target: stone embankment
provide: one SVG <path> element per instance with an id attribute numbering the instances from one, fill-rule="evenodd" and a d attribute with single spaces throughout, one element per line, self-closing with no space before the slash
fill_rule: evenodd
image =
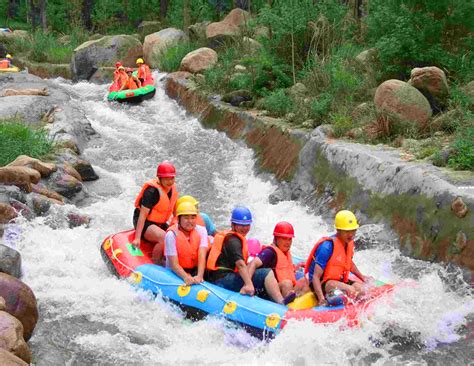
<path id="1" fill-rule="evenodd" d="M 14 224 L 18 220 L 30 220 L 37 216 L 49 215 L 51 207 L 58 207 L 58 217 L 50 221 L 56 225 L 64 224 L 70 227 L 88 224 L 90 218 L 64 204 L 75 202 L 87 196 L 82 182 L 99 178 L 89 162 L 81 157 L 81 152 L 86 143 L 95 133 L 80 107 L 75 104 L 68 92 L 64 90 L 56 84 L 25 73 L 0 75 L 0 118 L 17 117 L 18 121 L 33 125 L 41 125 L 47 129 L 55 144 L 55 151 L 45 162 L 23 155 L 18 157 L 6 166 L 0 168 L 0 273 L 0 332 L 0 365 L 25 365 L 31 362 L 32 354 L 26 342 L 30 339 L 38 319 L 38 310 L 35 296 L 30 288 L 21 281 L 21 254 L 16 250 L 14 238 L 18 236 L 19 227 Z"/>
<path id="2" fill-rule="evenodd" d="M 245 111 L 221 102 L 218 97 L 209 98 L 199 93 L 188 78 L 192 75 L 183 71 L 168 75 L 165 91 L 191 113 L 200 116 L 203 126 L 226 132 L 231 138 L 243 140 L 255 150 L 261 169 L 274 173 L 282 183 L 280 191 L 274 195 L 273 200 L 290 199 L 301 199 L 308 203 L 319 213 L 330 216 L 336 211 L 343 208 L 354 210 L 364 223 L 386 223 L 398 235 L 400 247 L 406 254 L 427 260 L 452 262 L 474 271 L 474 175 L 469 172 L 453 172 L 420 162 L 406 162 L 401 151 L 381 145 L 372 146 L 331 139 L 323 125 L 310 132 L 290 128 L 280 120 L 260 115 L 258 111 Z"/>

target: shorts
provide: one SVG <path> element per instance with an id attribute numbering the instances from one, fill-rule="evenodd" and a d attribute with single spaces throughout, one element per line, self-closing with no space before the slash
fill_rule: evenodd
<path id="1" fill-rule="evenodd" d="M 323 283 L 322 282 L 321 287 L 324 295 L 325 294 L 326 296 L 327 290 L 326 292 L 326 287 L 327 281 Z M 312 282 L 313 281 L 309 282 L 310 289 L 314 292 L 314 290 Z M 354 281 L 348 280 L 347 285 L 351 285 L 354 284 Z"/>
<path id="2" fill-rule="evenodd" d="M 227 289 L 235 292 L 239 292 L 244 285 L 244 281 L 238 273 L 233 272 L 229 273 L 215 281 L 214 282 L 216 285 Z M 252 278 L 252 282 L 254 286 L 257 295 L 265 293 L 265 288 L 264 283 L 267 276 L 271 269 L 267 268 L 258 268 L 255 272 Z"/>
<path id="3" fill-rule="evenodd" d="M 144 236 L 148 228 L 152 225 L 158 226 L 160 228 L 165 231 L 167 230 L 169 226 L 167 223 L 159 224 L 146 220 L 145 221 L 141 236 L 141 239 L 145 239 Z M 133 220 L 133 225 L 136 230 L 136 228 L 138 220 L 138 216 L 136 215 L 134 215 Z"/>

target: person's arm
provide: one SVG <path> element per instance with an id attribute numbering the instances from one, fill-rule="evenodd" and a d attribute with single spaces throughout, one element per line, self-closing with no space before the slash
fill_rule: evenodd
<path id="1" fill-rule="evenodd" d="M 140 212 L 135 232 L 135 237 L 132 243 L 132 245 L 136 247 L 137 248 L 139 248 L 140 244 L 141 238 L 142 233 L 146 219 L 151 209 L 146 207 L 142 206 L 141 205 Z"/>
<path id="2" fill-rule="evenodd" d="M 201 247 L 199 248 L 198 257 L 198 269 L 197 274 L 194 278 L 195 283 L 199 283 L 203 282 L 204 272 L 206 267 L 207 251 L 207 247 Z"/>
<path id="3" fill-rule="evenodd" d="M 355 264 L 356 263 L 352 263 L 352 265 L 351 272 L 356 276 L 363 282 L 369 282 L 374 279 L 372 277 L 363 275 L 359 270 Z"/>
<path id="4" fill-rule="evenodd" d="M 179 263 L 178 258 L 177 256 L 166 256 L 169 266 L 170 269 L 181 278 L 182 278 L 186 285 L 191 285 L 195 283 L 194 278 L 183 269 Z"/>
<path id="5" fill-rule="evenodd" d="M 240 259 L 235 262 L 235 264 L 238 270 L 238 272 L 242 279 L 244 283 L 244 286 L 240 289 L 240 294 L 253 296 L 255 292 L 255 289 L 252 282 L 251 277 L 249 274 L 245 261 L 241 259 Z"/>
<path id="6" fill-rule="evenodd" d="M 135 77 L 134 75 L 134 79 L 138 86 L 139 87 L 141 87 L 141 82 L 138 77 Z"/>
<path id="7" fill-rule="evenodd" d="M 262 260 L 258 257 L 255 257 L 247 266 L 248 271 L 250 278 L 252 278 L 254 274 L 256 269 L 260 268 L 263 264 Z"/>
<path id="8" fill-rule="evenodd" d="M 315 268 L 312 280 L 313 289 L 316 296 L 318 300 L 318 305 L 321 306 L 326 306 L 327 302 L 324 296 L 322 289 L 321 280 L 320 280 L 323 274 L 324 270 L 317 264 L 315 264 Z"/>

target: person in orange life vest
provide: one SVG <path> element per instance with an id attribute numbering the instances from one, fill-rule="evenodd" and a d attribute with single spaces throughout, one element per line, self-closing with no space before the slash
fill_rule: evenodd
<path id="1" fill-rule="evenodd" d="M 197 225 L 205 227 L 208 235 L 213 236 L 215 235 L 216 231 L 215 225 L 207 214 L 200 212 L 199 206 L 199 202 L 193 197 L 189 195 L 186 195 L 179 198 L 176 203 L 175 209 L 183 202 L 190 202 L 195 206 L 198 211 L 197 220 Z M 176 214 L 174 213 L 173 219 L 171 223 L 172 224 L 176 223 Z"/>
<path id="2" fill-rule="evenodd" d="M 113 75 L 113 83 L 117 85 L 118 88 L 120 76 L 120 72 L 119 67 L 124 65 L 119 61 L 118 60 L 115 64 L 115 69 Z"/>
<path id="3" fill-rule="evenodd" d="M 117 75 L 117 81 L 119 89 L 116 91 L 121 91 L 126 89 L 128 85 L 128 76 L 123 66 L 119 66 L 117 69 L 118 74 Z"/>
<path id="4" fill-rule="evenodd" d="M 141 58 L 139 58 L 136 60 L 136 64 L 138 69 L 137 76 L 139 80 L 143 83 L 146 80 L 150 79 L 151 75 L 151 72 L 149 66 L 145 64 L 143 59 Z"/>
<path id="5" fill-rule="evenodd" d="M 363 282 L 369 283 L 372 278 L 363 275 L 352 261 L 354 250 L 354 239 L 356 231 L 359 226 L 355 216 L 351 211 L 343 210 L 337 213 L 335 217 L 335 223 L 336 233 L 334 236 L 321 238 L 314 246 L 306 262 L 305 269 L 305 275 L 307 275 L 320 306 L 327 305 L 325 294 L 333 290 L 339 289 L 343 291 L 351 297 L 357 297 L 365 293 L 366 287 L 361 283 L 350 281 L 348 278 L 350 271 Z"/>
<path id="6" fill-rule="evenodd" d="M 133 69 L 129 68 L 126 71 L 127 77 L 127 81 L 124 89 L 123 86 L 122 86 L 120 90 L 126 89 L 131 90 L 137 89 L 137 88 L 141 87 L 141 83 L 139 79 L 135 76 L 133 74 Z"/>
<path id="7" fill-rule="evenodd" d="M 5 69 L 10 68 L 12 65 L 12 61 L 11 63 L 12 56 L 9 54 L 7 54 L 4 59 L 0 60 L 0 68 Z"/>
<path id="8" fill-rule="evenodd" d="M 273 272 L 267 268 L 261 268 L 256 270 L 251 277 L 247 269 L 248 250 L 246 236 L 249 232 L 252 221 L 252 216 L 250 210 L 245 207 L 237 207 L 233 209 L 231 217 L 231 230 L 217 233 L 214 238 L 214 242 L 209 252 L 207 263 L 207 268 L 208 280 L 219 286 L 244 295 L 265 294 L 265 291 L 273 301 L 282 304 L 284 300 Z"/>
<path id="9" fill-rule="evenodd" d="M 167 161 L 164 161 L 157 166 L 157 178 L 147 181 L 143 186 L 135 201 L 135 209 L 133 219 L 133 224 L 136 230 L 135 234 L 135 238 L 131 244 L 138 248 L 141 240 L 144 239 L 154 244 L 152 259 L 155 263 L 161 263 L 163 255 L 165 233 L 168 228 L 168 221 L 171 216 L 178 197 L 178 193 L 175 183 L 176 170 L 173 164 Z"/>
<path id="10" fill-rule="evenodd" d="M 198 212 L 195 206 L 189 202 L 182 202 L 177 209 L 177 223 L 169 227 L 165 237 L 165 246 L 166 266 L 183 279 L 186 285 L 197 284 L 203 282 L 203 278 L 206 265 L 206 260 L 208 245 L 207 233 L 204 227 L 196 225 L 196 221 Z"/>
<path id="11" fill-rule="evenodd" d="M 249 274 L 252 275 L 257 268 L 271 268 L 274 272 L 280 288 L 282 295 L 285 299 L 285 303 L 291 302 L 295 297 L 309 291 L 309 287 L 305 278 L 297 280 L 295 274 L 295 268 L 290 251 L 294 234 L 294 228 L 290 223 L 282 221 L 276 224 L 273 234 L 274 238 L 273 243 L 263 248 L 262 250 L 248 265 Z"/>

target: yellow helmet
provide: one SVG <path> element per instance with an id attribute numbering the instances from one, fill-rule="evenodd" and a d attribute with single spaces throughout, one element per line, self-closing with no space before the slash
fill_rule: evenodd
<path id="1" fill-rule="evenodd" d="M 356 217 L 353 212 L 347 210 L 344 210 L 340 211 L 336 214 L 335 219 L 334 225 L 336 229 L 348 231 L 355 230 L 360 227 L 359 226 Z"/>
<path id="2" fill-rule="evenodd" d="M 10 58 L 11 59 L 12 58 L 11 54 L 6 54 L 6 58 Z"/>
<path id="3" fill-rule="evenodd" d="M 136 64 L 138 64 L 142 63 L 143 65 L 144 61 L 142 58 L 138 58 L 136 61 Z"/>
<path id="4" fill-rule="evenodd" d="M 192 203 L 188 202 L 182 202 L 177 208 L 177 214 L 176 214 L 178 217 L 182 215 L 197 215 L 198 213 L 196 207 Z"/>
<path id="5" fill-rule="evenodd" d="M 189 195 L 186 195 L 179 198 L 176 203 L 176 207 L 178 207 L 181 203 L 186 202 L 188 202 L 196 206 L 200 203 L 193 197 Z"/>

